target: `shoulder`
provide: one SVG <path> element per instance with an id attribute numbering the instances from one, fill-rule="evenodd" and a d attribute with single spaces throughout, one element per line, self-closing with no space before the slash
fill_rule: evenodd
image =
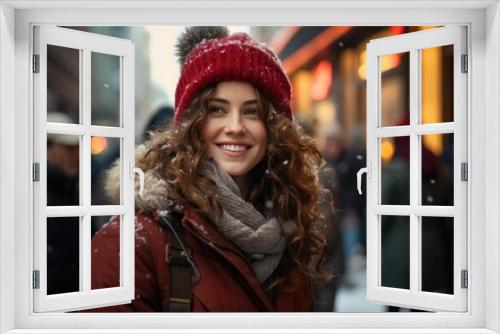
<path id="1" fill-rule="evenodd" d="M 138 212 L 135 216 L 134 226 L 135 230 L 135 240 L 136 248 L 147 247 L 153 247 L 155 242 L 160 242 L 162 245 L 166 240 L 165 232 L 159 223 L 158 218 L 156 212 Z"/>
<path id="2" fill-rule="evenodd" d="M 165 232 L 158 222 L 158 219 L 154 211 L 147 213 L 140 211 L 135 214 L 134 221 L 134 231 L 136 248 L 147 246 L 151 246 L 151 241 L 159 239 L 164 242 L 166 240 L 162 237 Z M 111 243 L 112 241 L 120 238 L 120 230 L 123 228 L 124 224 L 122 216 L 114 216 L 96 232 L 92 239 L 93 244 L 104 244 Z"/>

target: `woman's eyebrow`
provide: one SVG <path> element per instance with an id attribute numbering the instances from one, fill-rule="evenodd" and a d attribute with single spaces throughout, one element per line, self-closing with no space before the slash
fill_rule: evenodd
<path id="1" fill-rule="evenodd" d="M 219 102 L 225 104 L 229 104 L 229 101 L 222 98 L 212 98 L 208 101 L 211 102 Z"/>
<path id="2" fill-rule="evenodd" d="M 217 102 L 225 104 L 229 104 L 229 101 L 225 99 L 221 98 L 220 98 L 214 97 L 216 98 L 211 98 L 209 102 Z M 257 104 L 259 102 L 255 99 L 251 100 L 248 100 L 243 103 L 243 105 Z"/>

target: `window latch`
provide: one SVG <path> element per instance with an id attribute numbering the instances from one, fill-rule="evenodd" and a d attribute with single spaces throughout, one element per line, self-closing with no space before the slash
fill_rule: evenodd
<path id="1" fill-rule="evenodd" d="M 144 173 L 140 168 L 136 167 L 131 163 L 130 164 L 130 177 L 132 178 L 136 177 L 135 176 L 136 173 L 139 177 L 139 188 L 140 186 L 139 192 L 142 196 L 144 189 Z"/>
<path id="2" fill-rule="evenodd" d="M 357 189 L 359 194 L 361 195 L 362 193 L 362 188 L 361 190 L 362 182 L 362 175 L 366 173 L 367 174 L 367 178 L 371 177 L 371 164 L 367 162 L 367 166 L 360 169 L 359 170 L 357 173 Z"/>

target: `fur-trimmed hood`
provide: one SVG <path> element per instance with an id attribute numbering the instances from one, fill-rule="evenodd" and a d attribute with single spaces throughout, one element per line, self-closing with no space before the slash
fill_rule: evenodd
<path id="1" fill-rule="evenodd" d="M 138 176 L 135 179 L 135 207 L 139 210 L 145 212 L 151 212 L 157 210 L 162 210 L 166 208 L 167 190 L 167 182 L 158 175 L 153 169 L 144 170 L 144 188 L 142 196 L 139 191 L 140 187 Z M 106 172 L 104 184 L 106 195 L 115 202 L 119 202 L 120 196 L 120 171 L 119 160 L 112 165 L 112 167 Z M 147 147 L 144 145 L 136 146 L 135 155 L 135 161 L 140 161 L 145 155 L 147 151 Z"/>

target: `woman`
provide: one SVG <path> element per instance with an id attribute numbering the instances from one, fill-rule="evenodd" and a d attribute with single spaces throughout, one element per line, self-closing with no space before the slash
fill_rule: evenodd
<path id="1" fill-rule="evenodd" d="M 145 173 L 145 191 L 136 197 L 136 255 L 135 298 L 131 304 L 97 309 L 93 311 L 174 311 L 206 311 L 225 312 L 282 311 L 313 311 L 311 280 L 327 279 L 329 275 L 318 270 L 324 247 L 325 226 L 319 207 L 320 188 L 318 183 L 317 172 L 323 161 L 312 140 L 303 136 L 293 121 L 290 106 L 291 89 L 289 81 L 274 53 L 244 33 L 230 35 L 224 27 L 195 27 L 187 29 L 177 43 L 182 73 L 176 91 L 175 117 L 169 129 L 152 133 L 151 138 L 137 153 L 136 163 Z M 94 251 L 92 261 L 92 289 L 118 286 L 118 251 L 119 225 L 115 218 L 94 236 L 92 243 Z M 108 191 L 119 197 L 117 168 L 109 174 Z"/>

